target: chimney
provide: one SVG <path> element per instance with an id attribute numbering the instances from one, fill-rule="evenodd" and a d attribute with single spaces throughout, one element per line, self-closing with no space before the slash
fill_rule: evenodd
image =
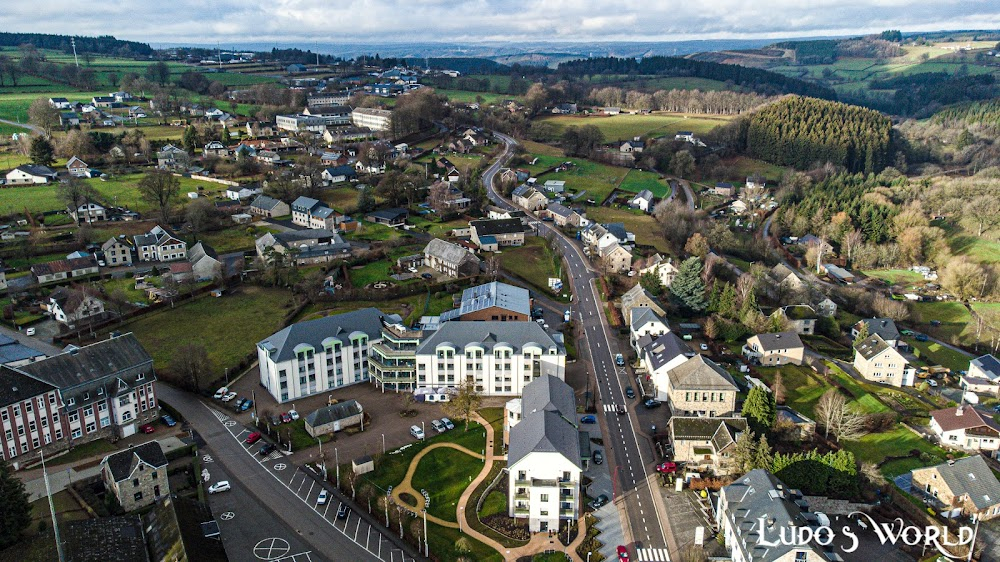
<path id="1" fill-rule="evenodd" d="M 955 413 L 956 416 L 962 416 L 964 413 L 964 404 L 957 407 Z"/>
<path id="2" fill-rule="evenodd" d="M 773 528 L 776 522 L 775 518 L 771 517 L 770 516 L 767 520 L 767 526 L 769 529 Z"/>

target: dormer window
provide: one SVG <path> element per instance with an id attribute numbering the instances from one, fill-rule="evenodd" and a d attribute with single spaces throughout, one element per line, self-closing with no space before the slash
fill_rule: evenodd
<path id="1" fill-rule="evenodd" d="M 98 389 L 97 393 L 99 396 L 104 394 L 104 390 L 102 386 L 101 388 Z"/>
<path id="2" fill-rule="evenodd" d="M 137 375 L 136 380 L 143 380 L 144 378 L 144 373 L 141 373 L 141 372 Z"/>
<path id="3" fill-rule="evenodd" d="M 75 398 L 70 398 L 67 403 L 66 406 L 74 406 L 75 404 Z"/>

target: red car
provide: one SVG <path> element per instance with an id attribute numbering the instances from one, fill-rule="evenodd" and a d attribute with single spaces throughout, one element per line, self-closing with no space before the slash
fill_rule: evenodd
<path id="1" fill-rule="evenodd" d="M 280 415 L 282 423 L 291 423 L 293 420 L 291 415 L 287 413 L 281 413 Z"/>
<path id="2" fill-rule="evenodd" d="M 656 465 L 656 471 L 662 474 L 671 474 L 676 473 L 678 467 L 675 462 L 664 462 Z"/>
<path id="3" fill-rule="evenodd" d="M 617 547 L 617 554 L 619 561 L 626 562 L 630 560 L 628 551 L 626 547 L 621 545 Z"/>
<path id="4" fill-rule="evenodd" d="M 140 431 L 145 434 L 149 434 L 155 432 L 155 428 L 151 425 L 147 424 L 140 427 Z"/>
<path id="5" fill-rule="evenodd" d="M 253 444 L 260 440 L 262 436 L 260 432 L 254 432 L 249 434 L 245 441 L 246 444 Z"/>

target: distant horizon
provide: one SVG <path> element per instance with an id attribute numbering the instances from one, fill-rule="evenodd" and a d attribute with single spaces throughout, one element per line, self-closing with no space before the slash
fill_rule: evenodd
<path id="1" fill-rule="evenodd" d="M 738 0 L 709 0 L 695 4 L 622 0 L 614 3 L 592 0 L 541 2 L 522 0 L 345 0 L 331 4 L 322 0 L 283 0 L 278 6 L 249 4 L 241 0 L 220 0 L 208 4 L 194 0 L 177 0 L 167 3 L 109 3 L 90 0 L 46 0 L 37 3 L 13 2 L 0 15 L 0 29 L 71 35 L 108 35 L 158 46 L 211 45 L 217 41 L 232 44 L 278 43 L 305 47 L 311 44 L 418 43 L 488 45 L 532 42 L 601 44 L 627 42 L 652 43 L 683 41 L 765 41 L 789 38 L 805 39 L 865 35 L 896 28 L 911 34 L 1000 28 L 1000 6 L 993 0 L 843 0 L 804 4 L 796 0 L 760 0 L 751 4 Z"/>

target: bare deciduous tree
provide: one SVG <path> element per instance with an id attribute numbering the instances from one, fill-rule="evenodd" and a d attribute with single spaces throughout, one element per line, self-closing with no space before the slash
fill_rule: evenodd
<path id="1" fill-rule="evenodd" d="M 866 433 L 864 416 L 860 414 L 852 407 L 848 405 L 845 396 L 837 389 L 829 389 L 820 399 L 815 409 L 817 421 L 824 429 L 824 435 L 828 440 L 832 434 L 838 441 L 858 439 Z"/>

